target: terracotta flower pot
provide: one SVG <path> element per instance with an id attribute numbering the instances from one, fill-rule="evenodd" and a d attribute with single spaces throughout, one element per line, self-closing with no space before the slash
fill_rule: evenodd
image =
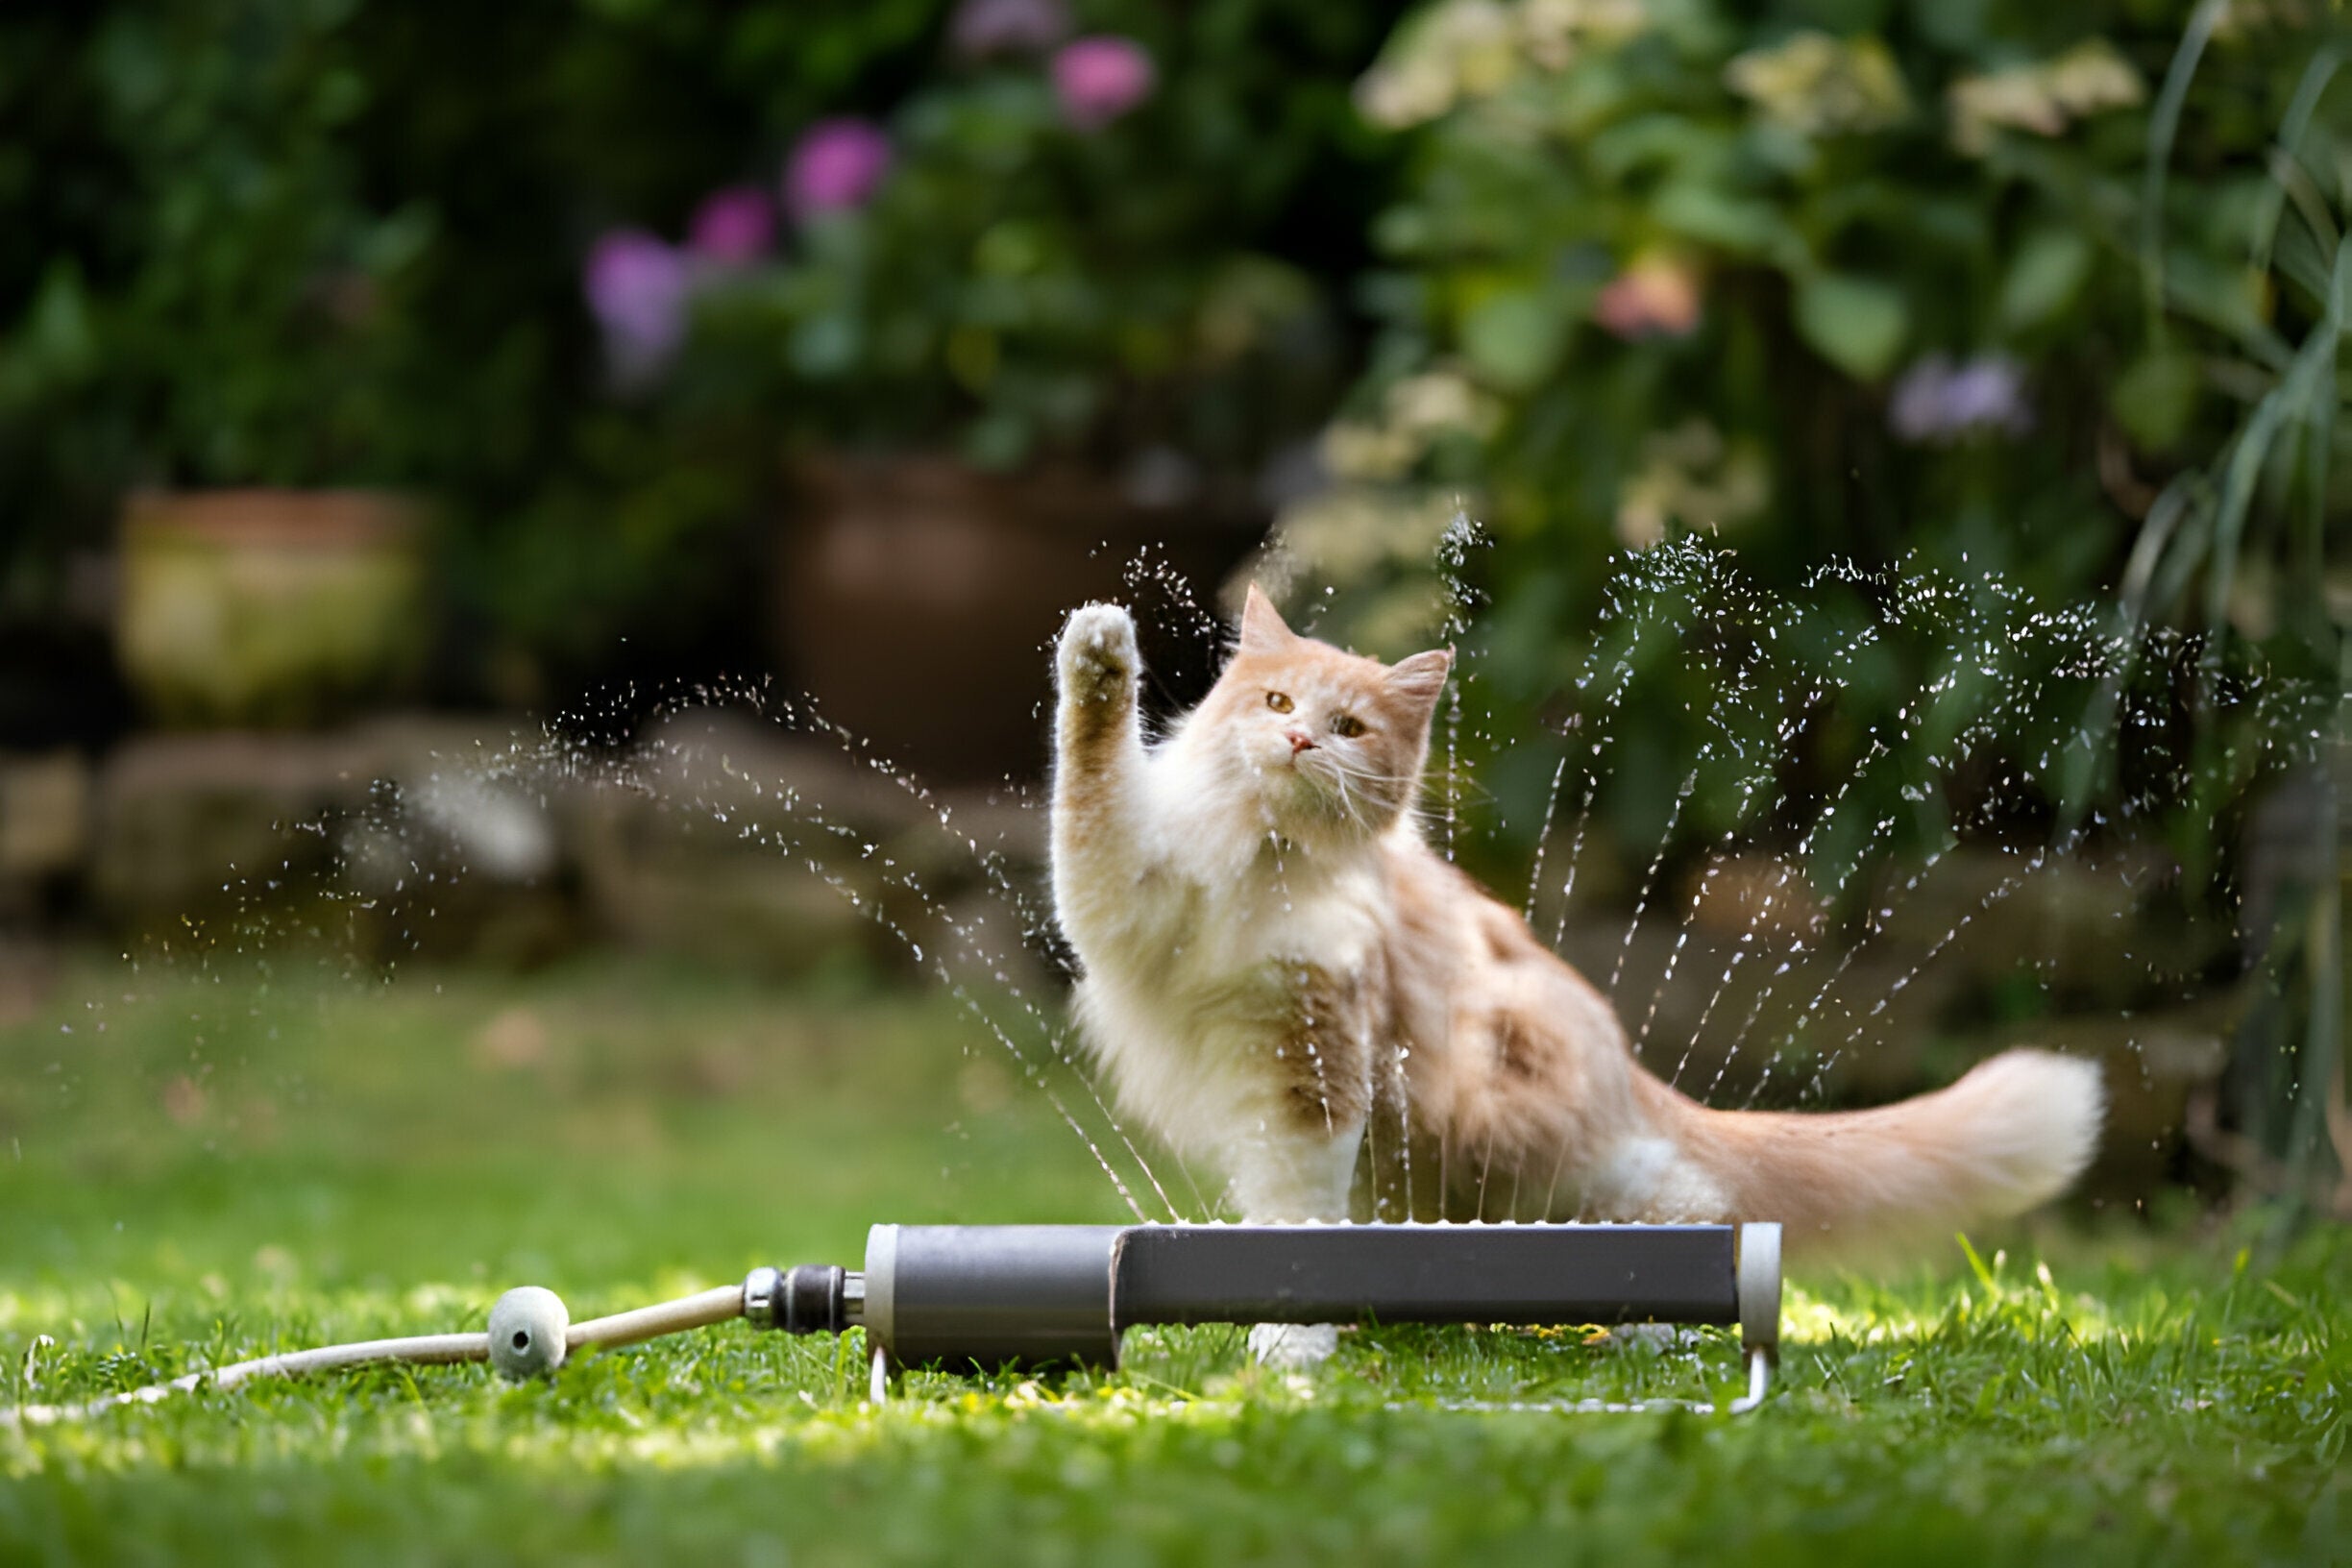
<path id="1" fill-rule="evenodd" d="M 790 678 L 818 698 L 822 714 L 870 741 L 877 751 L 939 782 L 1038 775 L 1047 760 L 1051 640 L 1068 610 L 1090 599 L 1123 598 L 1122 570 L 1143 546 L 1192 584 L 1197 601 L 1210 604 L 1214 584 L 1263 536 L 1264 517 L 1237 506 L 1139 506 L 1106 477 L 1066 469 L 1007 476 L 983 474 L 947 458 L 904 457 L 813 462 L 796 475 L 802 502 L 783 552 L 780 632 Z"/>
<path id="2" fill-rule="evenodd" d="M 175 726 L 294 726 L 329 721 L 366 699 L 388 696 L 412 673 L 423 650 L 424 539 L 420 517 L 403 499 L 374 492 L 252 490 L 137 493 L 128 502 L 121 537 L 121 590 L 116 622 L 117 653 L 127 681 L 152 719 Z"/>

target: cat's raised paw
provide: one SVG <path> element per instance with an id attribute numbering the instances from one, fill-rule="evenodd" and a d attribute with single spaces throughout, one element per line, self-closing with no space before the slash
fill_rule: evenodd
<path id="1" fill-rule="evenodd" d="M 1329 1359 L 1337 1350 L 1337 1325 L 1263 1323 L 1253 1326 L 1247 1339 L 1253 1358 L 1262 1364 L 1280 1370 L 1301 1370 L 1314 1366 Z"/>
<path id="2" fill-rule="evenodd" d="M 1101 685 L 1131 677 L 1139 663 L 1134 625 L 1128 611 L 1115 604 L 1092 603 L 1074 611 L 1066 626 L 1059 645 L 1059 662 L 1063 678 Z"/>

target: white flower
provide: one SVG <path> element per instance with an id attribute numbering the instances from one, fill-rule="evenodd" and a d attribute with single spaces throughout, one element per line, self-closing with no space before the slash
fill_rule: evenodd
<path id="1" fill-rule="evenodd" d="M 1900 121 L 1910 110 L 1910 99 L 1898 65 L 1884 44 L 1873 37 L 1840 40 L 1821 32 L 1801 32 L 1774 47 L 1750 51 L 1731 60 L 1725 69 L 1727 85 L 1755 104 L 1766 117 L 1807 135 L 1874 132 Z"/>
<path id="2" fill-rule="evenodd" d="M 1678 522 L 1687 532 L 1737 527 L 1761 511 L 1769 500 L 1770 469 L 1762 450 L 1752 441 L 1727 442 L 1712 424 L 1696 418 L 1671 429 L 1652 433 L 1643 442 L 1640 467 L 1620 488 L 1615 528 L 1619 541 L 1633 550 L 1645 550 L 1664 540 Z"/>
<path id="3" fill-rule="evenodd" d="M 1612 44 L 1640 33 L 1650 24 L 1641 0 L 1441 0 L 1437 6 L 1401 26 L 1377 62 L 1358 83 L 1355 101 L 1367 121 L 1396 131 L 1434 120 L 1461 104 L 1492 97 L 1533 69 L 1556 72 L 1566 68 L 1586 46 Z"/>
<path id="4" fill-rule="evenodd" d="M 2010 129 L 2048 137 L 2062 134 L 2071 122 L 2105 110 L 2137 105 L 2145 98 L 2145 84 L 2136 69 L 2102 39 L 2089 39 L 2051 59 L 1961 79 L 1948 90 L 1954 144 L 1963 152 L 1979 157 L 1990 149 L 1997 130 Z"/>

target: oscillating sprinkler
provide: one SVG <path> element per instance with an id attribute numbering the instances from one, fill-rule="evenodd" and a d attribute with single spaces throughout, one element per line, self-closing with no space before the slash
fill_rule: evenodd
<path id="1" fill-rule="evenodd" d="M 873 1402 L 884 1403 L 894 1372 L 919 1365 L 960 1371 L 1118 1365 L 1123 1332 L 1138 1325 L 1432 1323 L 1545 1326 L 1564 1324 L 1737 1324 L 1746 1363 L 1747 1393 L 1727 1406 L 1735 1413 L 1760 1404 L 1777 1358 L 1781 1282 L 1779 1224 L 1736 1225 L 1425 1224 L 1313 1225 L 874 1225 L 861 1270 L 827 1264 L 755 1268 L 741 1284 L 576 1325 L 559 1296 L 536 1286 L 510 1290 L 492 1307 L 486 1332 L 376 1340 L 262 1358 L 73 1406 L 22 1406 L 0 1418 L 34 1423 L 71 1418 L 208 1386 L 220 1391 L 254 1379 L 383 1362 L 435 1363 L 484 1360 L 512 1381 L 553 1375 L 573 1351 L 621 1346 L 743 1317 L 754 1328 L 796 1334 L 865 1333 Z M 1625 1405 L 1587 1400 L 1556 1409 L 1605 1410 L 1666 1408 L 1672 1400 Z"/>

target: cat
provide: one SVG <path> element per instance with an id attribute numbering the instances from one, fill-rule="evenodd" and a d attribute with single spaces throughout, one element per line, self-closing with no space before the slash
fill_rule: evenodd
<path id="1" fill-rule="evenodd" d="M 1779 1219 L 1791 1244 L 1908 1233 L 2022 1211 L 2061 1192 L 2090 1161 L 2105 1112 L 2096 1065 L 2027 1048 L 1997 1055 L 1946 1089 L 1887 1107 L 1846 1113 L 1724 1112 L 1704 1107 L 1644 1071 L 1605 996 L 1423 840 L 1415 809 L 1434 710 L 1451 675 L 1452 650 L 1421 652 L 1390 666 L 1294 633 L 1252 584 L 1233 654 L 1203 702 L 1147 746 L 1137 698 L 1140 667 L 1133 619 L 1119 607 L 1090 603 L 1072 614 L 1059 639 L 1050 852 L 1056 918 L 1081 967 L 1075 1005 L 1082 1035 L 1120 1106 L 1187 1162 L 1213 1169 L 1245 1220 L 1295 1222 L 1373 1218 L 1686 1222 Z M 1336 1331 L 1260 1326 L 1250 1341 L 1262 1359 L 1296 1364 L 1329 1354 Z"/>

